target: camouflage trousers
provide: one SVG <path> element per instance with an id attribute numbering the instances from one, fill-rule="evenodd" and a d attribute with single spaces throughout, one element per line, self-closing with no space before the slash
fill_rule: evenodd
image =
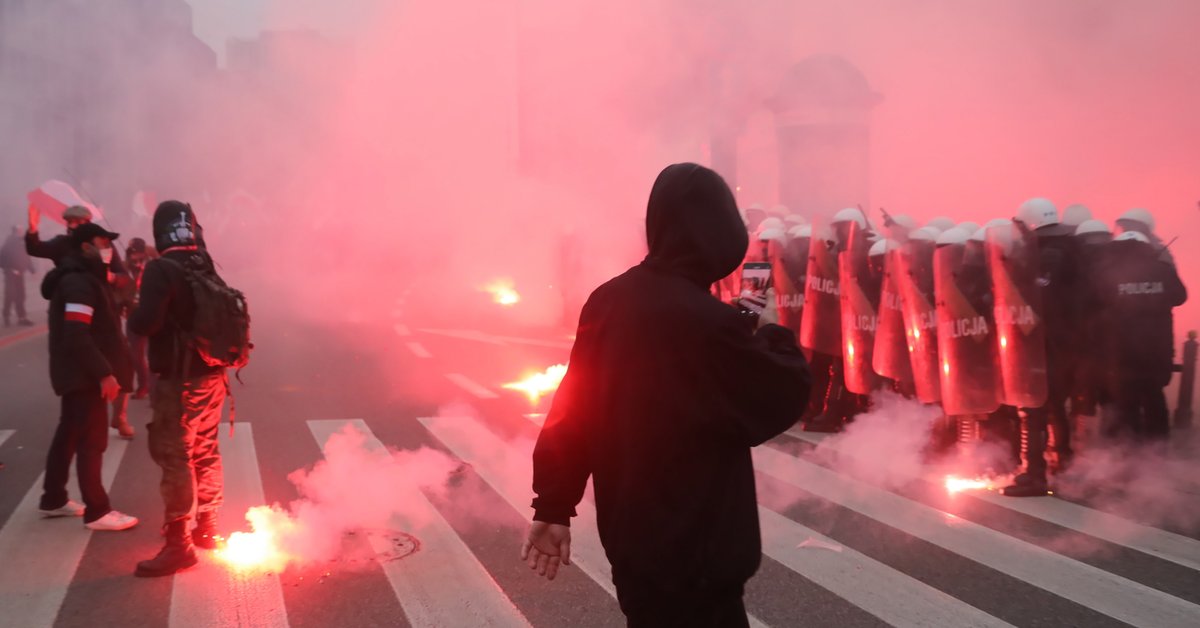
<path id="1" fill-rule="evenodd" d="M 189 518 L 194 505 L 197 512 L 213 511 L 221 505 L 223 497 L 222 463 L 218 443 L 218 434 L 227 382 L 225 372 L 193 378 L 186 381 L 167 379 L 157 381 L 151 399 L 153 414 L 147 430 L 150 455 L 162 470 L 160 489 L 165 507 L 165 523 Z"/>

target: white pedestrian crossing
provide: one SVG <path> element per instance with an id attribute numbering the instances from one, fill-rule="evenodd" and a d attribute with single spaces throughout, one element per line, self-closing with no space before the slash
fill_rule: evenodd
<path id="1" fill-rule="evenodd" d="M 1200 570 L 1200 541 L 1178 534 L 1130 521 L 1124 518 L 1050 496 L 1033 498 L 1015 499 L 984 491 L 971 492 L 974 498 L 1072 530 L 1145 553 L 1196 570 Z M 842 446 L 839 440 L 828 435 L 791 430 L 788 434 L 844 455 L 853 455 Z M 926 476 L 907 478 L 913 480 L 920 479 L 937 483 L 939 478 Z"/>
<path id="2" fill-rule="evenodd" d="M 191 626 L 252 626 L 266 628 L 286 628 L 289 624 L 278 574 L 257 570 L 245 572 L 236 571 L 219 562 L 211 552 L 201 552 L 201 565 L 174 575 L 169 621 L 170 626 L 183 628 Z M 252 424 L 240 423 L 233 438 L 221 430 L 219 445 L 221 450 L 225 483 L 223 514 L 227 517 L 241 517 L 249 508 L 265 503 Z M 224 526 L 240 528 L 243 522 L 226 521 Z"/>
<path id="3" fill-rule="evenodd" d="M 1060 599 L 1134 626 L 1195 626 L 1200 608 L 1186 593 L 1171 593 L 1084 562 L 992 528 L 962 518 L 768 446 L 753 450 L 755 468 L 773 479 L 891 528 L 891 534 L 909 536 L 971 561 L 969 569 L 990 570 L 1043 590 L 1049 599 Z M 989 605 L 923 576 L 896 562 L 829 530 L 822 534 L 768 506 L 759 505 L 764 556 L 838 598 L 843 603 L 891 626 L 962 626 L 1001 627 L 1024 623 Z M 418 530 L 404 530 L 419 538 L 422 550 L 402 560 L 379 560 L 379 578 L 412 625 L 531 626 L 506 580 L 496 578 L 425 494 L 416 489 L 398 498 L 417 511 L 414 519 L 431 522 Z M 27 569 L 0 569 L 0 626 L 54 626 L 75 574 L 88 551 L 91 534 L 75 519 L 43 520 L 35 513 L 42 483 L 39 478 L 0 530 L 0 554 L 7 564 L 28 565 Z M 205 552 L 202 566 L 175 575 L 162 621 L 170 626 L 217 625 L 285 627 L 293 624 L 278 574 L 237 573 Z M 418 423 L 475 471 L 488 487 L 526 521 L 530 520 L 532 437 L 504 439 L 486 425 L 484 418 L 444 416 L 418 419 Z M 1200 571 L 1199 541 L 1055 499 L 1007 500 L 985 493 L 976 498 L 1173 563 L 1172 568 Z M 246 527 L 228 519 L 265 502 L 261 473 L 263 436 L 241 423 L 235 437 L 221 436 L 226 482 L 225 528 Z M 588 578 L 615 598 L 610 569 L 596 530 L 595 507 L 588 492 L 572 522 L 574 564 Z M 370 448 L 384 448 L 364 420 L 309 420 L 305 422 L 318 446 L 349 423 L 365 434 Z M 110 486 L 129 444 L 114 437 L 106 454 L 104 480 Z M 364 535 L 377 556 L 388 556 L 395 549 L 386 535 Z M 531 424 L 541 425 L 544 415 L 524 414 Z M 14 436 L 11 430 L 0 430 L 0 445 Z M 805 434 L 812 441 L 828 441 L 824 435 Z M 752 615 L 752 626 L 768 625 Z"/>
<path id="4" fill-rule="evenodd" d="M 416 486 L 396 497 L 413 520 L 425 522 L 419 530 L 401 530 L 419 537 L 422 550 L 400 561 L 381 561 L 381 565 L 412 626 L 481 626 L 514 627 L 529 626 L 528 622 L 449 524 Z M 375 437 L 363 420 L 314 420 L 307 423 L 318 444 L 323 447 L 330 437 L 349 424 L 367 436 L 366 445 L 373 449 L 381 449 L 385 446 Z M 384 556 L 393 549 L 386 539 L 371 535 L 369 540 L 376 552 Z M 394 522 L 398 530 L 401 522 Z"/>
<path id="5" fill-rule="evenodd" d="M 406 343 L 406 345 L 412 354 L 419 358 L 426 359 L 432 358 L 432 354 L 420 343 L 415 341 Z"/>
<path id="6" fill-rule="evenodd" d="M 800 550 L 801 543 L 816 541 L 816 547 L 839 547 L 837 542 L 760 505 L 759 514 L 764 554 L 893 626 L 983 626 L 1000 627 L 1011 625 L 850 548 L 841 547 L 839 552 Z M 526 415 L 534 424 L 541 424 L 530 415 Z"/>
<path id="7" fill-rule="evenodd" d="M 464 375 L 456 373 L 449 373 L 445 377 L 465 391 L 480 399 L 492 399 L 499 398 L 497 394 Z"/>
<path id="8" fill-rule="evenodd" d="M 0 617 L 5 626 L 52 626 L 93 533 L 83 526 L 81 518 L 72 517 L 43 519 L 38 512 L 44 477 L 43 473 L 28 491 L 0 532 L 0 554 L 5 568 L 0 568 Z M 128 447 L 128 441 L 112 438 L 104 455 L 102 477 L 105 488 L 110 489 Z M 80 495 L 76 478 L 72 475 L 68 488 L 71 498 L 78 499 Z M 122 532 L 104 532 L 104 534 L 118 534 Z"/>
<path id="9" fill-rule="evenodd" d="M 782 481 L 996 570 L 1124 622 L 1136 625 L 1159 626 L 1193 626 L 1200 615 L 1200 606 L 1114 574 L 985 527 L 929 507 L 767 447 L 757 447 L 753 453 L 756 468 Z"/>
<path id="10" fill-rule="evenodd" d="M 531 464 L 520 464 L 513 461 L 531 461 L 532 443 L 527 440 L 515 443 L 505 443 L 471 417 L 431 417 L 418 420 L 459 458 L 470 463 L 477 473 L 508 503 L 528 521 L 530 514 L 529 504 L 532 475 Z M 596 527 L 595 509 L 587 499 L 576 508 L 578 515 L 572 522 L 572 562 L 613 597 L 617 594 L 612 583 L 611 567 L 603 550 Z M 751 616 L 752 626 L 766 626 L 763 622 Z"/>

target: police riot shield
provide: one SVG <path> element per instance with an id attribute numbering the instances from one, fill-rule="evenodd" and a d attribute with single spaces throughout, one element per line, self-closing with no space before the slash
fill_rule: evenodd
<path id="1" fill-rule="evenodd" d="M 779 315 L 779 323 L 799 334 L 801 327 L 801 317 L 804 304 L 806 271 L 807 267 L 810 241 L 810 237 L 795 237 L 789 239 L 785 245 L 774 241 L 770 252 L 773 263 L 772 277 L 775 290 Z"/>
<path id="2" fill-rule="evenodd" d="M 938 350 L 940 361 L 940 384 L 942 404 L 947 415 L 954 416 L 988 414 L 999 408 L 1001 393 L 1000 373 L 996 366 L 996 338 L 988 271 L 979 243 L 939 245 L 934 255 L 934 264 Z M 967 255 L 967 247 L 973 247 L 973 255 Z"/>
<path id="3" fill-rule="evenodd" d="M 804 306 L 801 319 L 800 345 L 815 352 L 835 356 L 842 356 L 839 284 L 839 275 L 835 244 L 830 237 L 820 237 L 815 233 L 810 243 L 805 288 Z"/>
<path id="4" fill-rule="evenodd" d="M 940 380 L 938 371 L 937 323 L 934 295 L 933 257 L 935 244 L 929 240 L 911 240 L 901 247 L 899 259 L 901 271 L 898 275 L 906 339 L 917 398 L 924 403 L 936 403 L 940 401 Z"/>
<path id="5" fill-rule="evenodd" d="M 1005 224 L 988 228 L 986 242 L 988 266 L 994 298 L 994 316 L 996 324 L 998 363 L 1000 367 L 1004 404 L 1024 408 L 1037 408 L 1046 404 L 1048 391 L 1045 324 L 1042 315 L 1043 311 L 1039 269 L 1040 259 L 1035 235 L 1015 225 Z"/>
<path id="6" fill-rule="evenodd" d="M 843 345 L 844 373 L 846 388 L 855 394 L 866 395 L 874 391 L 879 381 L 873 369 L 873 355 L 882 276 L 871 271 L 868 258 L 871 243 L 856 223 L 852 223 L 851 231 L 844 249 L 839 255 L 841 324 Z"/>
<path id="7" fill-rule="evenodd" d="M 900 383 L 909 384 L 913 382 L 913 375 L 911 361 L 909 354 L 900 295 L 901 251 L 894 247 L 885 254 L 883 279 L 880 294 L 874 349 L 872 359 L 875 371 L 878 375 Z"/>

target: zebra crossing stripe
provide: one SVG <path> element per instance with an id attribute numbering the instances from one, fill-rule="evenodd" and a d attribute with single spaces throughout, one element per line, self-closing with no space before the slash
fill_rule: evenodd
<path id="1" fill-rule="evenodd" d="M 465 391 L 480 399 L 492 399 L 499 398 L 497 394 L 486 388 L 462 374 L 454 373 L 444 375 L 450 380 Z"/>
<path id="2" fill-rule="evenodd" d="M 383 570 L 412 626 L 498 626 L 527 627 L 529 623 L 449 524 L 418 488 L 414 487 L 405 494 L 396 496 L 415 520 L 427 523 L 418 530 L 406 530 L 421 539 L 422 550 L 399 561 L 380 561 Z M 333 434 L 350 423 L 365 435 L 368 447 L 381 449 L 385 446 L 375 437 L 364 421 L 322 420 L 307 421 L 314 438 L 322 448 Z M 394 549 L 388 540 L 369 534 L 369 541 L 376 552 L 383 556 Z"/>
<path id="3" fill-rule="evenodd" d="M 839 552 L 798 550 L 802 543 L 816 541 L 817 546 L 836 547 L 837 542 L 760 505 L 758 510 L 764 554 L 802 576 L 893 626 L 939 626 L 1012 627 L 1008 623 L 850 548 L 841 548 Z M 532 415 L 524 415 L 532 422 L 540 424 Z"/>
<path id="4" fill-rule="evenodd" d="M 1185 536 L 1137 523 L 1115 515 L 1049 496 L 1045 497 L 1016 499 L 981 491 L 969 493 L 971 497 L 1069 529 L 1154 556 L 1194 570 L 1200 570 L 1200 541 Z M 789 431 L 788 434 L 814 444 L 821 444 L 829 435 Z M 842 455 L 853 455 L 832 439 L 822 445 Z M 937 478 L 927 477 L 914 479 L 921 479 L 937 484 Z"/>
<path id="5" fill-rule="evenodd" d="M 29 490 L 0 532 L 0 554 L 6 567 L 0 570 L 0 623 L 11 626 L 52 626 L 93 533 L 84 527 L 80 517 L 43 519 L 38 511 L 44 478 L 44 473 Z M 110 489 L 129 442 L 111 438 L 103 460 L 102 480 L 106 489 Z M 76 497 L 80 496 L 76 479 L 73 474 L 68 486 L 69 493 Z"/>
<path id="6" fill-rule="evenodd" d="M 281 586 L 278 574 L 257 572 L 237 573 L 216 560 L 211 553 L 197 550 L 201 558 L 201 565 L 174 575 L 169 622 L 171 627 L 202 626 L 251 626 L 266 628 L 285 628 L 289 625 Z M 225 486 L 223 511 L 231 516 L 241 516 L 250 508 L 265 502 L 251 423 L 239 423 L 235 437 L 230 438 L 226 431 L 220 429 L 220 440 Z M 242 522 L 226 520 L 223 527 L 240 527 Z"/>
<path id="7" fill-rule="evenodd" d="M 991 529 L 937 510 L 767 447 L 757 447 L 753 452 L 755 467 L 760 471 L 791 485 L 1027 583 L 1129 624 L 1151 626 L 1191 626 L 1200 615 L 1200 606 L 1103 570 L 1069 558 Z"/>
<path id="8" fill-rule="evenodd" d="M 432 357 L 432 354 L 419 342 L 414 341 L 406 343 L 408 348 L 417 358 L 428 359 Z"/>
<path id="9" fill-rule="evenodd" d="M 529 505 L 532 476 L 532 442 L 526 440 L 518 445 L 502 441 L 471 417 L 433 417 L 418 419 L 430 432 L 460 459 L 469 462 L 474 470 L 511 506 L 528 522 L 531 515 Z M 589 500 L 583 500 L 576 509 L 578 514 L 571 523 L 572 563 L 615 598 L 616 594 L 612 579 L 611 568 L 598 537 L 594 507 Z M 750 615 L 751 626 L 764 627 L 764 623 Z M 529 464 L 515 465 L 510 462 L 514 459 L 528 461 Z"/>
<path id="10" fill-rule="evenodd" d="M 850 548 L 842 548 L 840 552 L 797 549 L 802 542 L 813 540 L 819 545 L 836 546 L 836 542 L 775 512 L 759 506 L 759 516 L 763 542 L 763 553 L 822 587 L 893 626 L 900 627 L 940 626 L 1011 627 L 1008 623 Z"/>
<path id="11" fill-rule="evenodd" d="M 16 430 L 6 429 L 4 430 L 0 430 L 0 447 L 14 434 Z"/>

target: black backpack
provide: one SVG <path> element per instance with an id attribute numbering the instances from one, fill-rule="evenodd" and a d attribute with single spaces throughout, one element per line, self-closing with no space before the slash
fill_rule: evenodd
<path id="1" fill-rule="evenodd" d="M 209 366 L 240 369 L 247 365 L 253 345 L 250 339 L 250 317 L 247 301 L 243 293 L 229 286 L 202 256 L 194 255 L 185 264 L 165 258 L 160 258 L 182 269 L 196 305 L 191 332 L 184 332 L 185 339 Z"/>

